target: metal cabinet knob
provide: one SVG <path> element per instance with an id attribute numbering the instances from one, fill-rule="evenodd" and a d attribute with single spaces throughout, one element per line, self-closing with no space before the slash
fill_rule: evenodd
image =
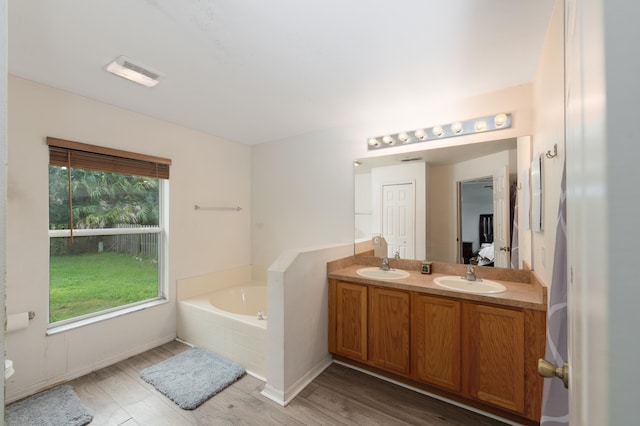
<path id="1" fill-rule="evenodd" d="M 566 363 L 561 367 L 557 367 L 551 363 L 543 359 L 538 359 L 538 374 L 543 377 L 548 378 L 557 377 L 563 380 L 565 388 L 568 388 L 569 381 L 569 377 L 568 364 Z"/>

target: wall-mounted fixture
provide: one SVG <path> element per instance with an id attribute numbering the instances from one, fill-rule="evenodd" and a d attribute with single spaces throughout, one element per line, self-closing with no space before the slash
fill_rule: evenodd
<path id="1" fill-rule="evenodd" d="M 408 131 L 371 138 L 367 140 L 368 150 L 375 150 L 400 145 L 404 145 L 458 136 L 504 129 L 511 127 L 511 113 L 499 113 L 494 116 L 490 116 L 463 121 L 457 121 L 449 124 L 419 129 L 409 132 Z"/>
<path id="2" fill-rule="evenodd" d="M 147 87 L 153 87 L 159 83 L 160 74 L 156 72 L 147 69 L 135 63 L 125 56 L 120 56 L 106 66 L 106 70 L 116 75 L 124 78 Z"/>
<path id="3" fill-rule="evenodd" d="M 194 207 L 194 210 L 216 210 L 220 211 L 227 210 L 233 210 L 238 211 L 238 212 L 242 210 L 242 208 L 238 206 L 236 207 L 204 207 L 196 204 Z"/>

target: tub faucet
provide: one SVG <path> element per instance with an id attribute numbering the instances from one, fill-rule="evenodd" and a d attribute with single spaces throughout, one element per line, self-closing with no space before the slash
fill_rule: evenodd
<path id="1" fill-rule="evenodd" d="M 380 267 L 380 269 L 384 271 L 388 271 L 391 270 L 391 269 L 388 262 L 388 257 L 383 257 L 382 260 L 382 264 Z"/>
<path id="2" fill-rule="evenodd" d="M 400 259 L 400 255 L 399 251 L 395 251 L 394 256 L 395 259 Z"/>
<path id="3" fill-rule="evenodd" d="M 475 268 L 474 267 L 472 264 L 469 264 L 467 268 L 467 270 L 465 274 L 462 278 L 468 281 L 479 281 L 481 280 L 477 278 L 474 273 Z"/>

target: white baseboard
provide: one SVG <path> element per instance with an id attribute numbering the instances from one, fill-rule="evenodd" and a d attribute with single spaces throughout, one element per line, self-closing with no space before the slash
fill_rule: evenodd
<path id="1" fill-rule="evenodd" d="M 94 363 L 86 365 L 71 371 L 69 371 L 64 374 L 49 378 L 24 388 L 18 389 L 6 395 L 6 404 L 13 402 L 54 386 L 63 383 L 67 382 L 95 371 L 109 366 L 121 361 L 172 341 L 177 337 L 174 333 L 172 335 L 159 338 L 141 345 L 100 360 Z"/>
<path id="2" fill-rule="evenodd" d="M 284 392 L 276 389 L 271 386 L 267 383 L 264 388 L 261 392 L 261 394 L 270 400 L 280 405 L 285 406 L 284 399 Z"/>
<path id="3" fill-rule="evenodd" d="M 332 355 L 328 355 L 312 368 L 310 370 L 284 391 L 279 390 L 272 387 L 267 383 L 261 394 L 271 400 L 283 406 L 287 405 L 310 383 L 328 367 L 333 362 Z"/>

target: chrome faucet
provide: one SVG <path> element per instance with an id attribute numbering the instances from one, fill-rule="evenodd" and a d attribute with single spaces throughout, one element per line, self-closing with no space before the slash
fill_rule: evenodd
<path id="1" fill-rule="evenodd" d="M 395 259 L 400 259 L 400 255 L 399 251 L 395 251 L 394 256 Z"/>
<path id="2" fill-rule="evenodd" d="M 383 257 L 382 260 L 382 264 L 380 267 L 380 269 L 384 271 L 388 271 L 391 270 L 391 269 L 388 262 L 388 257 Z"/>
<path id="3" fill-rule="evenodd" d="M 475 268 L 472 264 L 468 264 L 467 270 L 465 274 L 462 278 L 468 281 L 480 281 L 482 280 L 476 277 L 474 272 Z"/>

